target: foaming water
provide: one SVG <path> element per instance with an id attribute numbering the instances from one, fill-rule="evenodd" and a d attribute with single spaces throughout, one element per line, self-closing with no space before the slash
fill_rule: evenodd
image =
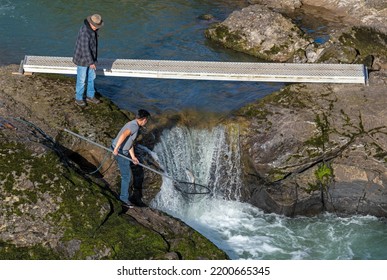
<path id="1" fill-rule="evenodd" d="M 374 217 L 368 216 L 356 216 L 345 218 L 341 218 L 331 214 L 325 214 L 315 217 L 302 217 L 290 218 L 274 214 L 267 214 L 257 208 L 246 203 L 238 202 L 241 181 L 239 175 L 225 172 L 239 167 L 239 157 L 233 154 L 240 152 L 227 142 L 228 134 L 221 126 L 209 131 L 184 128 L 176 128 L 164 132 L 160 143 L 156 145 L 153 152 L 156 158 L 169 175 L 183 181 L 187 180 L 186 173 L 183 169 L 188 168 L 194 171 L 195 177 L 200 183 L 211 187 L 213 194 L 204 196 L 200 195 L 195 199 L 189 201 L 177 190 L 169 179 L 164 179 L 161 190 L 152 203 L 152 207 L 162 210 L 180 219 L 204 235 L 225 252 L 233 259 L 325 259 L 329 260 L 340 259 L 387 259 L 387 227 L 386 223 Z M 220 160 L 226 158 L 218 154 L 227 154 L 229 160 Z"/>
<path id="2" fill-rule="evenodd" d="M 198 183 L 212 187 L 212 195 L 196 195 L 195 199 L 188 201 L 177 191 L 169 180 L 165 179 L 161 191 L 153 202 L 153 206 L 180 218 L 214 242 L 234 259 L 387 259 L 387 232 L 385 223 L 373 217 L 362 217 L 340 218 L 330 215 L 312 218 L 301 217 L 292 219 L 263 212 L 247 204 L 238 202 L 241 188 L 238 143 L 229 143 L 230 139 L 221 127 L 208 131 L 183 128 L 175 128 L 164 133 L 161 143 L 156 147 L 154 153 L 170 175 L 184 181 L 189 180 L 186 171 L 190 169 Z M 105 26 L 100 31 L 100 57 L 119 58 L 221 61 L 238 61 L 255 62 L 255 58 L 218 47 L 205 40 L 204 31 L 214 21 L 203 21 L 197 17 L 203 14 L 211 14 L 218 20 L 224 20 L 232 11 L 247 5 L 245 0 L 120 0 L 69 1 L 33 0 L 0 0 L 0 65 L 13 63 L 18 64 L 27 55 L 72 56 L 76 37 L 82 20 L 91 13 L 98 12 L 103 15 Z M 96 81 L 97 89 L 123 109 L 135 111 L 142 107 L 154 112 L 192 108 L 214 112 L 234 110 L 282 88 L 284 84 L 214 81 L 164 80 L 152 79 L 99 77 Z"/>

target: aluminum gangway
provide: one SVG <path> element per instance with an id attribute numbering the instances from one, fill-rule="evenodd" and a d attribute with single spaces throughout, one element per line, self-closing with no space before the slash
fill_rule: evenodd
<path id="1" fill-rule="evenodd" d="M 263 63 L 199 61 L 159 60 L 117 59 L 106 59 L 99 59 L 97 66 L 97 75 L 127 77 L 154 78 L 177 79 L 211 80 L 269 82 L 310 83 L 351 83 L 368 84 L 368 73 L 366 67 L 361 64 L 333 64 L 289 63 Z M 27 54 L 21 63 L 19 72 L 26 73 L 43 73 L 72 74 L 76 75 L 76 66 L 72 61 L 72 57 L 31 56 Z"/>

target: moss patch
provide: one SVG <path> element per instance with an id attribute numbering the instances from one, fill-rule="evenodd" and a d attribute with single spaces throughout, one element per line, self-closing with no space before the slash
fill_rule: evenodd
<path id="1" fill-rule="evenodd" d="M 165 250 L 165 245 L 163 239 L 155 233 L 138 226 L 132 226 L 119 215 L 121 206 L 109 192 L 104 192 L 99 186 L 87 180 L 70 168 L 64 168 L 56 154 L 50 151 L 42 155 L 36 156 L 20 144 L 8 142 L 0 145 L 0 177 L 3 182 L 2 195 L 6 197 L 17 196 L 19 201 L 7 207 L 7 215 L 17 213 L 18 206 L 22 204 L 34 204 L 48 194 L 53 198 L 58 198 L 58 209 L 48 214 L 44 217 L 34 217 L 34 219 L 41 219 L 45 223 L 50 223 L 56 232 L 64 232 L 61 240 L 63 244 L 71 240 L 79 240 L 81 245 L 78 251 L 70 257 L 74 259 L 84 259 L 100 255 L 105 252 L 105 258 L 112 258 L 145 259 L 161 255 Z M 3 243 L 2 250 L 7 258 L 25 258 L 29 259 L 40 258 L 69 258 L 67 253 L 57 253 L 55 248 L 46 247 L 40 244 L 22 248 Z M 26 180 L 32 182 L 34 188 L 26 189 L 21 186 Z M 103 222 L 111 210 L 112 206 L 115 210 L 103 225 Z M 20 212 L 20 216 L 29 214 Z M 23 175 L 23 182 L 18 179 Z M 54 207 L 47 202 L 47 207 Z M 6 174 L 15 174 L 10 177 Z"/>
<path id="2" fill-rule="evenodd" d="M 359 63 L 367 59 L 367 57 L 371 55 L 374 56 L 387 57 L 387 35 L 380 33 L 375 30 L 370 28 L 358 27 L 354 27 L 350 33 L 344 33 L 338 40 L 345 46 L 352 47 L 357 49 L 359 53 Z"/>
<path id="3" fill-rule="evenodd" d="M 304 189 L 307 193 L 311 193 L 311 192 L 319 190 L 323 192 L 323 191 L 327 191 L 328 188 L 333 179 L 334 175 L 332 167 L 327 163 L 323 162 L 317 166 L 317 168 L 314 173 L 316 178 L 316 182 L 315 184 L 309 183 L 309 187 Z"/>
<path id="4" fill-rule="evenodd" d="M 24 247 L 18 247 L 12 244 L 0 241 L 0 259 L 3 260 L 56 260 L 60 259 L 60 255 L 45 247 L 41 245 L 37 245 L 26 248 Z"/>
<path id="5" fill-rule="evenodd" d="M 237 50 L 243 50 L 244 48 L 245 40 L 241 33 L 231 31 L 229 28 L 222 24 L 217 24 L 210 29 L 205 31 L 205 33 L 206 37 L 211 39 L 215 41 L 216 42 L 220 43 L 226 47 Z"/>
<path id="6" fill-rule="evenodd" d="M 48 150 L 40 155 L 31 151 L 22 144 L 4 141 L 0 146 L 0 174 L 2 199 L 17 197 L 17 202 L 2 204 L 2 215 L 14 216 L 15 214 L 35 228 L 35 232 L 22 238 L 29 240 L 33 234 L 32 240 L 37 240 L 34 245 L 15 245 L 18 241 L 8 242 L 0 241 L 0 258 L 11 259 L 165 259 L 165 254 L 171 251 L 178 252 L 181 258 L 188 259 L 208 258 L 223 259 L 227 256 L 209 241 L 189 228 L 189 236 L 172 236 L 168 237 L 178 241 L 171 245 L 162 234 L 135 222 L 131 217 L 122 213 L 121 205 L 111 192 L 69 166 L 63 163 L 60 158 L 54 151 Z M 39 230 L 40 225 L 49 225 L 49 235 L 60 236 L 56 245 L 51 245 L 54 241 Z M 40 211 L 36 214 L 20 209 L 33 209 L 37 207 L 48 209 Z M 31 182 L 28 189 L 25 182 Z M 12 223 L 7 227 L 14 227 Z"/>
<path id="7" fill-rule="evenodd" d="M 328 118 L 326 114 L 322 114 L 320 117 L 320 115 L 316 115 L 315 122 L 317 127 L 319 131 L 319 134 L 318 134 L 307 141 L 305 143 L 306 145 L 318 148 L 320 150 L 323 152 L 329 142 L 329 134 L 330 130 L 329 125 L 330 127 Z"/>

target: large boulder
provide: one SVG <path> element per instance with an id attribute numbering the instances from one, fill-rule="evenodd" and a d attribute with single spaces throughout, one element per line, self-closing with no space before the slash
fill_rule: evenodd
<path id="1" fill-rule="evenodd" d="M 226 20 L 211 27 L 206 32 L 206 36 L 212 40 L 228 48 L 230 48 L 258 57 L 262 59 L 283 62 L 291 60 L 300 55 L 304 58 L 304 49 L 312 42 L 290 19 L 261 5 L 251 5 L 239 11 L 234 11 Z"/>
<path id="2" fill-rule="evenodd" d="M 256 0 L 249 3 L 259 3 L 234 12 L 224 21 L 214 25 L 205 31 L 207 37 L 225 47 L 252 55 L 268 61 L 308 63 L 359 63 L 373 69 L 386 69 L 385 53 L 387 42 L 386 36 L 387 30 L 384 23 L 387 18 L 387 11 L 386 4 L 381 1 L 339 1 L 330 0 L 310 1 L 275 1 Z M 321 38 L 311 38 L 313 31 L 308 37 L 302 30 L 317 30 L 321 28 L 326 29 L 326 37 L 321 43 Z M 302 26 L 305 24 L 312 27 Z"/>

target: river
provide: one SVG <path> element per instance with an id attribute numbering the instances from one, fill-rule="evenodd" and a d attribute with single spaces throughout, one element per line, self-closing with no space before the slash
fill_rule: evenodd
<path id="1" fill-rule="evenodd" d="M 207 237 L 233 259 L 387 259 L 387 226 L 384 221 L 370 216 L 357 216 L 342 218 L 329 214 L 311 218 L 305 217 L 289 218 L 273 214 L 265 214 L 259 209 L 238 201 L 238 191 L 241 186 L 237 176 L 240 170 L 238 153 L 231 149 L 224 140 L 224 132 L 221 127 L 216 127 L 211 131 L 177 128 L 164 132 L 162 139 L 153 152 L 170 175 L 177 176 L 181 179 L 186 175 L 183 169 L 190 169 L 200 183 L 213 187 L 212 195 L 198 195 L 192 200 L 186 200 L 166 179 L 152 206 L 181 219 Z M 218 47 L 205 39 L 204 31 L 212 21 L 199 19 L 202 14 L 212 14 L 216 20 L 224 20 L 229 13 L 246 5 L 246 1 L 232 0 L 141 0 L 103 0 L 86 1 L 72 0 L 33 0 L 0 0 L 0 65 L 17 64 L 27 55 L 72 56 L 76 36 L 84 18 L 93 13 L 101 13 L 106 24 L 100 31 L 100 58 L 118 58 L 255 62 L 255 58 Z M 156 115 L 164 112 L 190 109 L 212 112 L 229 112 L 281 88 L 283 84 L 273 83 L 210 81 L 166 80 L 130 78 L 97 77 L 96 84 L 98 91 L 123 109 L 134 111 L 144 107 Z"/>
<path id="2" fill-rule="evenodd" d="M 161 1 L 138 1 L 132 0 L 110 1 L 60 1 L 38 0 L 34 1 L 18 0 L 0 0 L 0 36 L 1 40 L 0 51 L 0 64 L 18 63 L 27 55 L 72 56 L 77 33 L 85 17 L 96 12 L 100 13 L 103 17 L 105 24 L 99 31 L 99 57 L 112 58 L 219 61 L 258 61 L 252 57 L 216 47 L 205 39 L 204 31 L 212 21 L 201 20 L 200 15 L 210 14 L 222 21 L 232 10 L 245 6 L 245 1 L 219 0 L 215 1 L 209 0 L 189 1 L 185 0 Z M 278 89 L 284 85 L 249 82 L 234 82 L 146 79 L 110 77 L 97 77 L 96 87 L 99 92 L 110 99 L 123 109 L 134 111 L 143 106 L 155 114 L 165 111 L 178 111 L 186 108 L 225 112 L 239 107 Z"/>

